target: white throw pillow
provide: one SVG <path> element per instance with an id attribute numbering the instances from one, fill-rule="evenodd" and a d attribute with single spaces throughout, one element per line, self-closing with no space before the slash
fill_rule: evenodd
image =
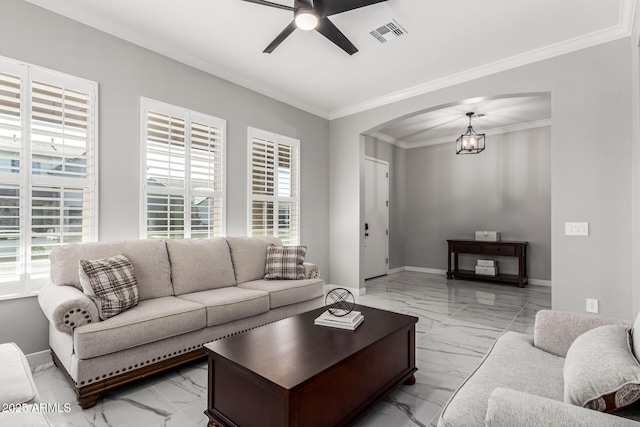
<path id="1" fill-rule="evenodd" d="M 564 402 L 600 411 L 609 412 L 631 404 L 640 399 L 640 365 L 632 353 L 630 329 L 621 325 L 608 325 L 592 329 L 579 336 L 572 344 L 567 353 L 563 370 L 564 378 Z"/>

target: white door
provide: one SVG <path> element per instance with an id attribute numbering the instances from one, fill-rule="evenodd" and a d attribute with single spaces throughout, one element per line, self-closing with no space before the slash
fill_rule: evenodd
<path id="1" fill-rule="evenodd" d="M 388 268 L 388 255 L 389 193 L 388 163 L 373 159 L 366 158 L 365 163 L 365 245 L 364 251 L 365 259 L 365 279 L 387 274 Z"/>

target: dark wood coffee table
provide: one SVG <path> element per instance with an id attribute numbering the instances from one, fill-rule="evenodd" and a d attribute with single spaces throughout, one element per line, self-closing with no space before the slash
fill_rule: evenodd
<path id="1" fill-rule="evenodd" d="M 415 326 L 418 318 L 363 306 L 355 307 L 365 315 L 365 321 L 354 331 L 317 326 L 312 321 L 326 309 L 319 309 L 285 319 L 204 345 L 208 358 L 208 409 L 204 412 L 210 419 L 209 426 L 305 426 L 344 426 L 353 424 L 378 402 L 402 383 L 415 384 Z"/>

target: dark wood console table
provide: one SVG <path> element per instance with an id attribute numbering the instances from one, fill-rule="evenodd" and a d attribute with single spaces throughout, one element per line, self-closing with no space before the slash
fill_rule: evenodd
<path id="1" fill-rule="evenodd" d="M 527 242 L 519 241 L 488 241 L 466 240 L 447 240 L 448 244 L 448 264 L 447 279 L 459 278 L 463 279 L 484 280 L 517 284 L 521 289 L 528 282 L 526 262 L 526 248 Z M 499 274 L 495 276 L 479 275 L 473 271 L 459 270 L 458 265 L 458 254 L 475 254 L 489 257 L 496 256 L 518 257 L 518 275 L 503 274 Z M 452 253 L 453 255 L 453 269 L 452 266 Z"/>

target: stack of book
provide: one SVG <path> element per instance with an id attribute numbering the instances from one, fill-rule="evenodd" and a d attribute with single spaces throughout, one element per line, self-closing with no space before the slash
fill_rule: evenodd
<path id="1" fill-rule="evenodd" d="M 481 260 L 477 260 L 477 264 L 475 268 L 475 273 L 480 275 L 495 276 L 498 274 L 498 268 L 496 260 L 483 260 L 479 259 Z"/>
<path id="2" fill-rule="evenodd" d="M 326 311 L 314 320 L 314 324 L 316 325 L 332 327 L 341 329 L 354 330 L 364 321 L 364 317 L 361 312 L 353 311 L 344 316 L 335 316 Z"/>

